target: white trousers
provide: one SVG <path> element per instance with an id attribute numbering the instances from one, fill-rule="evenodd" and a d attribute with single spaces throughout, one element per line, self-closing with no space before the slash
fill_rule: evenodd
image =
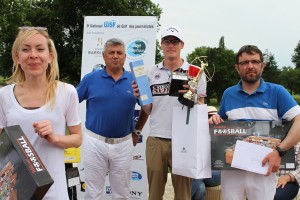
<path id="1" fill-rule="evenodd" d="M 276 185 L 277 179 L 275 173 L 272 173 L 268 176 L 242 170 L 221 170 L 221 182 L 222 200 L 245 200 L 245 197 L 247 197 L 247 200 L 273 200 L 276 190 Z"/>
<path id="2" fill-rule="evenodd" d="M 85 200 L 100 200 L 104 199 L 104 191 L 106 191 L 105 185 L 105 181 L 107 173 L 109 174 L 109 181 L 110 181 L 112 200 L 118 200 L 129 199 L 130 195 L 131 166 L 132 162 L 132 156 L 134 148 L 132 139 L 116 144 L 108 144 L 100 140 L 94 138 L 89 135 L 85 134 L 83 142 L 82 151 L 82 157 L 84 170 L 84 174 L 86 187 L 85 196 Z"/>

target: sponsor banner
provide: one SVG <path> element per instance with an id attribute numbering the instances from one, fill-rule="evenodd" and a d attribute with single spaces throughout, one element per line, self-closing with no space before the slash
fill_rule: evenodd
<path id="1" fill-rule="evenodd" d="M 282 140 L 286 135 L 292 125 L 292 122 L 281 123 L 273 121 L 225 121 L 217 125 L 210 125 L 211 143 L 212 165 L 212 169 L 220 170 L 237 169 L 230 166 L 233 158 L 236 142 L 239 140 L 264 146 L 271 148 L 275 148 Z M 291 170 L 295 169 L 295 153 L 294 148 L 291 148 L 286 155 L 282 157 L 280 168 L 281 169 Z"/>
<path id="2" fill-rule="evenodd" d="M 111 38 L 120 38 L 125 44 L 127 58 L 124 65 L 126 70 L 130 71 L 129 62 L 142 59 L 146 67 L 155 64 L 156 37 L 157 29 L 157 21 L 156 17 L 144 16 L 86 16 L 84 20 L 83 50 L 82 53 L 82 76 L 92 71 L 93 67 L 103 65 L 105 65 L 102 55 L 105 42 Z"/>

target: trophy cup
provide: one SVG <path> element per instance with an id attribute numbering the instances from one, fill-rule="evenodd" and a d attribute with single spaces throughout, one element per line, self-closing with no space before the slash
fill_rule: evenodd
<path id="1" fill-rule="evenodd" d="M 179 100 L 179 102 L 189 107 L 190 108 L 192 108 L 197 101 L 198 100 L 197 95 L 196 88 L 197 90 L 198 83 L 201 77 L 203 72 L 204 72 L 204 68 L 208 66 L 208 63 L 206 59 L 208 57 L 204 56 L 200 56 L 199 59 L 201 63 L 201 66 L 199 67 L 191 64 L 188 70 L 188 76 L 190 80 L 188 82 L 189 87 L 190 85 L 190 90 L 177 99 Z"/>

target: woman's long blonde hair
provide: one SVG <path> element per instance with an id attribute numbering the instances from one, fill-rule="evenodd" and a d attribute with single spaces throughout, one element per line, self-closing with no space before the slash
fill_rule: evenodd
<path id="1" fill-rule="evenodd" d="M 57 86 L 59 79 L 59 71 L 57 53 L 53 40 L 49 37 L 46 27 L 42 30 L 38 29 L 35 27 L 29 27 L 24 30 L 20 29 L 18 34 L 14 42 L 12 49 L 12 57 L 13 61 L 12 76 L 8 79 L 8 83 L 16 83 L 16 84 L 25 82 L 26 77 L 25 76 L 24 72 L 18 62 L 17 56 L 20 49 L 21 44 L 29 38 L 36 34 L 40 34 L 44 36 L 47 40 L 48 44 L 49 52 L 52 58 L 52 61 L 50 62 L 46 71 L 47 85 L 46 99 L 46 103 L 48 103 L 49 101 L 51 107 L 53 107 L 55 103 L 55 95 Z"/>

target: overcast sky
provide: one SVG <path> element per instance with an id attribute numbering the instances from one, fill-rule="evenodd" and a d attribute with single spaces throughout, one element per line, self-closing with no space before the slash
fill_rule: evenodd
<path id="1" fill-rule="evenodd" d="M 197 47 L 204 46 L 213 47 L 217 47 L 221 37 L 224 36 L 226 48 L 237 52 L 240 47 L 246 44 L 251 44 L 256 45 L 264 52 L 267 50 L 274 55 L 276 61 L 279 67 L 288 66 L 295 66 L 290 60 L 295 48 L 300 40 L 300 0 L 205 0 L 152 0 L 153 3 L 158 4 L 163 11 L 160 21 L 161 26 L 176 25 L 183 29 L 185 46 L 181 54 L 183 58 Z"/>

